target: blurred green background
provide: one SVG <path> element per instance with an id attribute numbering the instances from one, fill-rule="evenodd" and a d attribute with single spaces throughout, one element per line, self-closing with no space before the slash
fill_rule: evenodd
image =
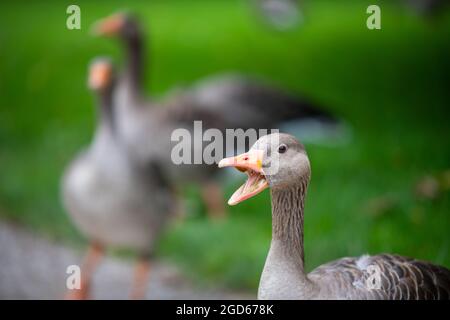
<path id="1" fill-rule="evenodd" d="M 59 181 L 64 168 L 76 153 L 91 140 L 94 123 L 93 99 L 86 87 L 87 64 L 96 55 L 112 55 L 117 63 L 121 63 L 121 50 L 115 41 L 90 37 L 89 30 L 91 23 L 120 9 L 128 9 L 139 14 L 151 48 L 151 61 L 148 65 L 146 87 L 148 93 L 159 97 L 175 86 L 187 85 L 207 75 L 224 71 L 237 71 L 265 78 L 280 86 L 321 103 L 328 110 L 348 122 L 354 131 L 350 143 L 337 147 L 307 144 L 313 172 L 306 206 L 305 223 L 306 264 L 309 271 L 320 264 L 339 257 L 367 253 L 391 252 L 429 260 L 450 267 L 450 128 L 449 124 L 450 72 L 450 16 L 447 12 L 434 19 L 424 18 L 395 1 L 304 1 L 305 22 L 293 30 L 279 32 L 262 23 L 245 1 L 232 0 L 162 1 L 111 1 L 105 2 L 75 1 L 81 8 L 82 30 L 66 30 L 66 7 L 74 2 L 60 1 L 17 1 L 0 4 L 0 219 L 19 222 L 32 230 L 81 248 L 86 243 L 70 224 L 59 199 Z M 186 203 L 190 215 L 184 223 L 174 225 L 159 244 L 158 255 L 177 263 L 195 280 L 253 290 L 257 286 L 271 237 L 270 201 L 268 192 L 231 209 L 228 221 L 211 222 L 205 217 L 198 190 L 193 187 L 186 190 Z M 379 3 L 382 9 L 382 30 L 371 31 L 366 28 L 367 5 Z M 242 181 L 224 184 L 227 198 Z"/>

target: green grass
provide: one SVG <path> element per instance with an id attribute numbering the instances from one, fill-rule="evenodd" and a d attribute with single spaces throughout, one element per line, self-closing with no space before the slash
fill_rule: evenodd
<path id="1" fill-rule="evenodd" d="M 382 3 L 382 31 L 369 31 L 365 26 L 365 8 L 374 1 L 339 2 L 335 1 L 311 1 L 305 6 L 307 22 L 296 30 L 280 33 L 268 28 L 252 15 L 245 2 L 235 1 L 178 1 L 131 2 L 127 7 L 141 14 L 152 49 L 146 86 L 153 95 L 160 95 L 175 86 L 188 84 L 211 73 L 234 70 L 264 77 L 277 84 L 321 103 L 330 111 L 343 118 L 353 127 L 353 139 L 349 144 L 333 148 L 315 145 L 307 145 L 312 164 L 313 174 L 306 205 L 305 246 L 308 269 L 335 258 L 366 253 L 393 252 L 430 260 L 450 267 L 450 204 L 449 179 L 450 162 L 449 127 L 450 17 L 447 13 L 435 21 L 427 21 L 387 1 Z M 112 55 L 118 63 L 121 59 L 119 47 L 113 41 L 89 37 L 89 25 L 96 19 L 124 7 L 123 2 L 97 3 L 78 1 L 82 11 L 82 31 L 70 31 L 65 28 L 67 2 L 49 2 L 33 3 L 16 1 L 0 5 L 0 211 L 4 218 L 18 221 L 37 231 L 76 245 L 83 243 L 66 216 L 59 200 L 59 180 L 65 166 L 79 149 L 89 143 L 93 128 L 92 98 L 86 87 L 87 64 L 96 55 Z M 159 254 L 180 264 L 196 279 L 217 282 L 240 288 L 256 288 L 270 239 L 270 204 L 267 192 L 230 210 L 230 219 L 223 222 L 211 223 L 201 214 L 204 210 L 194 189 L 187 196 L 191 216 L 184 224 L 174 226 L 161 242 Z M 438 195 L 432 199 L 419 198 L 414 191 L 418 182 L 428 174 L 441 181 Z M 226 197 L 242 182 L 226 184 Z"/>

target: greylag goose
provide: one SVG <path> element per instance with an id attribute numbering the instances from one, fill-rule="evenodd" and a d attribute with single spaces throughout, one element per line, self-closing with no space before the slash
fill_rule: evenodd
<path id="1" fill-rule="evenodd" d="M 126 49 L 126 67 L 120 79 L 115 97 L 118 131 L 129 150 L 131 156 L 142 168 L 156 160 L 162 164 L 163 172 L 168 178 L 174 188 L 187 183 L 200 183 L 203 187 L 203 197 L 208 207 L 208 213 L 221 216 L 225 213 L 221 192 L 212 175 L 216 170 L 215 166 L 197 165 L 174 165 L 170 160 L 173 143 L 169 140 L 174 129 L 183 128 L 193 132 L 193 122 L 197 120 L 202 121 L 203 129 L 216 128 L 223 132 L 227 129 L 243 128 L 265 129 L 275 128 L 283 120 L 307 118 L 333 119 L 329 115 L 307 102 L 302 101 L 267 85 L 263 85 L 242 77 L 219 77 L 198 83 L 194 88 L 172 95 L 164 102 L 145 101 L 141 92 L 142 80 L 144 42 L 137 20 L 129 14 L 118 13 L 97 22 L 94 26 L 95 34 L 118 37 Z M 236 117 L 237 111 L 241 116 Z"/>
<path id="2" fill-rule="evenodd" d="M 132 294 L 135 299 L 143 297 L 149 265 L 148 258 L 161 231 L 172 209 L 172 200 L 156 165 L 152 167 L 153 171 L 141 172 L 129 159 L 116 131 L 116 119 L 112 102 L 114 79 L 111 63 L 105 59 L 97 59 L 90 65 L 89 86 L 96 94 L 98 101 L 99 120 L 92 144 L 84 151 L 78 155 L 65 172 L 62 183 L 63 202 L 75 225 L 91 244 L 82 267 L 82 278 L 81 289 L 71 291 L 68 298 L 88 298 L 92 273 L 106 247 L 114 247 L 132 249 L 139 253 L 140 258 L 137 266 Z"/>
<path id="3" fill-rule="evenodd" d="M 450 291 L 450 270 L 427 262 L 391 254 L 367 255 L 357 258 L 344 258 L 321 266 L 306 275 L 304 268 L 303 220 L 305 197 L 311 173 L 309 160 L 303 145 L 290 135 L 277 133 L 261 137 L 247 153 L 219 161 L 219 167 L 234 167 L 247 173 L 248 181 L 232 195 L 228 203 L 234 205 L 255 195 L 269 187 L 271 192 L 272 206 L 272 240 L 260 281 L 258 299 L 449 299 Z"/>

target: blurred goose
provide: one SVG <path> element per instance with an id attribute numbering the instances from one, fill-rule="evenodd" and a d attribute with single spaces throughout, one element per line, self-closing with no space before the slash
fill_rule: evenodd
<path id="1" fill-rule="evenodd" d="M 97 59 L 90 66 L 89 85 L 98 98 L 99 120 L 92 144 L 73 161 L 65 172 L 62 187 L 64 204 L 73 221 L 84 236 L 90 241 L 91 245 L 82 268 L 82 288 L 69 293 L 69 298 L 88 298 L 91 276 L 100 257 L 106 247 L 115 247 L 131 249 L 139 252 L 140 260 L 137 266 L 132 297 L 143 298 L 149 265 L 147 260 L 162 229 L 172 209 L 172 200 L 156 165 L 144 173 L 132 164 L 119 140 L 116 130 L 116 120 L 112 103 L 112 95 L 114 80 L 111 62 L 105 59 Z"/>
<path id="2" fill-rule="evenodd" d="M 311 173 L 309 159 L 303 146 L 292 136 L 285 134 L 272 134 L 260 138 L 247 153 L 220 161 L 219 167 L 231 166 L 247 173 L 248 181 L 234 193 L 228 203 L 233 206 L 255 195 L 267 188 L 271 189 L 272 209 L 272 240 L 260 282 L 258 293 L 258 299 L 450 299 L 450 270 L 427 262 L 403 257 L 396 255 L 384 254 L 372 256 L 365 255 L 358 258 L 345 258 L 320 266 L 307 275 L 304 269 L 303 221 L 305 197 Z"/>
<path id="3" fill-rule="evenodd" d="M 141 89 L 142 85 L 143 55 L 144 41 L 137 20 L 129 14 L 117 13 L 96 23 L 94 28 L 95 34 L 118 37 L 126 49 L 126 65 L 114 96 L 117 110 L 117 124 L 118 130 L 132 157 L 140 166 L 145 167 L 148 162 L 159 161 L 163 168 L 163 173 L 169 180 L 174 188 L 185 183 L 197 182 L 203 185 L 203 196 L 210 213 L 221 215 L 225 212 L 220 189 L 214 181 L 212 173 L 216 171 L 215 166 L 195 165 L 172 165 L 171 152 L 174 145 L 169 139 L 175 129 L 183 128 L 193 133 L 193 122 L 197 120 L 202 122 L 203 129 L 216 128 L 223 132 L 227 129 L 242 128 L 267 129 L 276 128 L 282 120 L 310 118 L 330 120 L 332 117 L 309 103 L 298 99 L 268 85 L 264 85 L 246 78 L 234 75 L 218 76 L 201 81 L 189 90 L 182 90 L 170 95 L 167 100 L 160 102 L 144 101 Z M 203 146 L 201 142 L 197 146 Z"/>
<path id="4" fill-rule="evenodd" d="M 429 18 L 433 18 L 443 13 L 447 10 L 449 6 L 449 2 L 446 0 L 406 0 L 406 4 L 412 9 L 424 16 Z"/>
<path id="5" fill-rule="evenodd" d="M 290 30 L 294 28 L 299 25 L 303 21 L 303 17 L 301 5 L 301 0 L 251 0 L 250 3 L 254 7 L 256 12 L 268 25 L 273 27 L 277 30 L 281 31 Z"/>

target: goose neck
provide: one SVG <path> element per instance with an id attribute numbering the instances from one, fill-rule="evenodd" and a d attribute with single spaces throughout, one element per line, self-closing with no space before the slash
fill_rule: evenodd
<path id="1" fill-rule="evenodd" d="M 137 37 L 126 40 L 127 54 L 127 71 L 131 86 L 131 89 L 136 91 L 136 94 L 140 89 L 143 73 L 143 61 L 142 57 L 143 53 L 143 47 L 142 40 Z"/>
<path id="2" fill-rule="evenodd" d="M 107 129 L 112 132 L 114 128 L 114 114 L 112 104 L 113 106 L 112 92 L 112 88 L 108 88 L 104 90 L 106 91 L 101 92 L 98 97 L 99 111 L 99 121 L 100 125 L 103 129 Z"/>
<path id="3" fill-rule="evenodd" d="M 272 190 L 272 248 L 279 251 L 280 256 L 287 258 L 296 264 L 298 269 L 302 272 L 304 271 L 304 234 L 303 230 L 304 218 L 304 204 L 308 182 L 308 178 L 295 187 Z"/>

